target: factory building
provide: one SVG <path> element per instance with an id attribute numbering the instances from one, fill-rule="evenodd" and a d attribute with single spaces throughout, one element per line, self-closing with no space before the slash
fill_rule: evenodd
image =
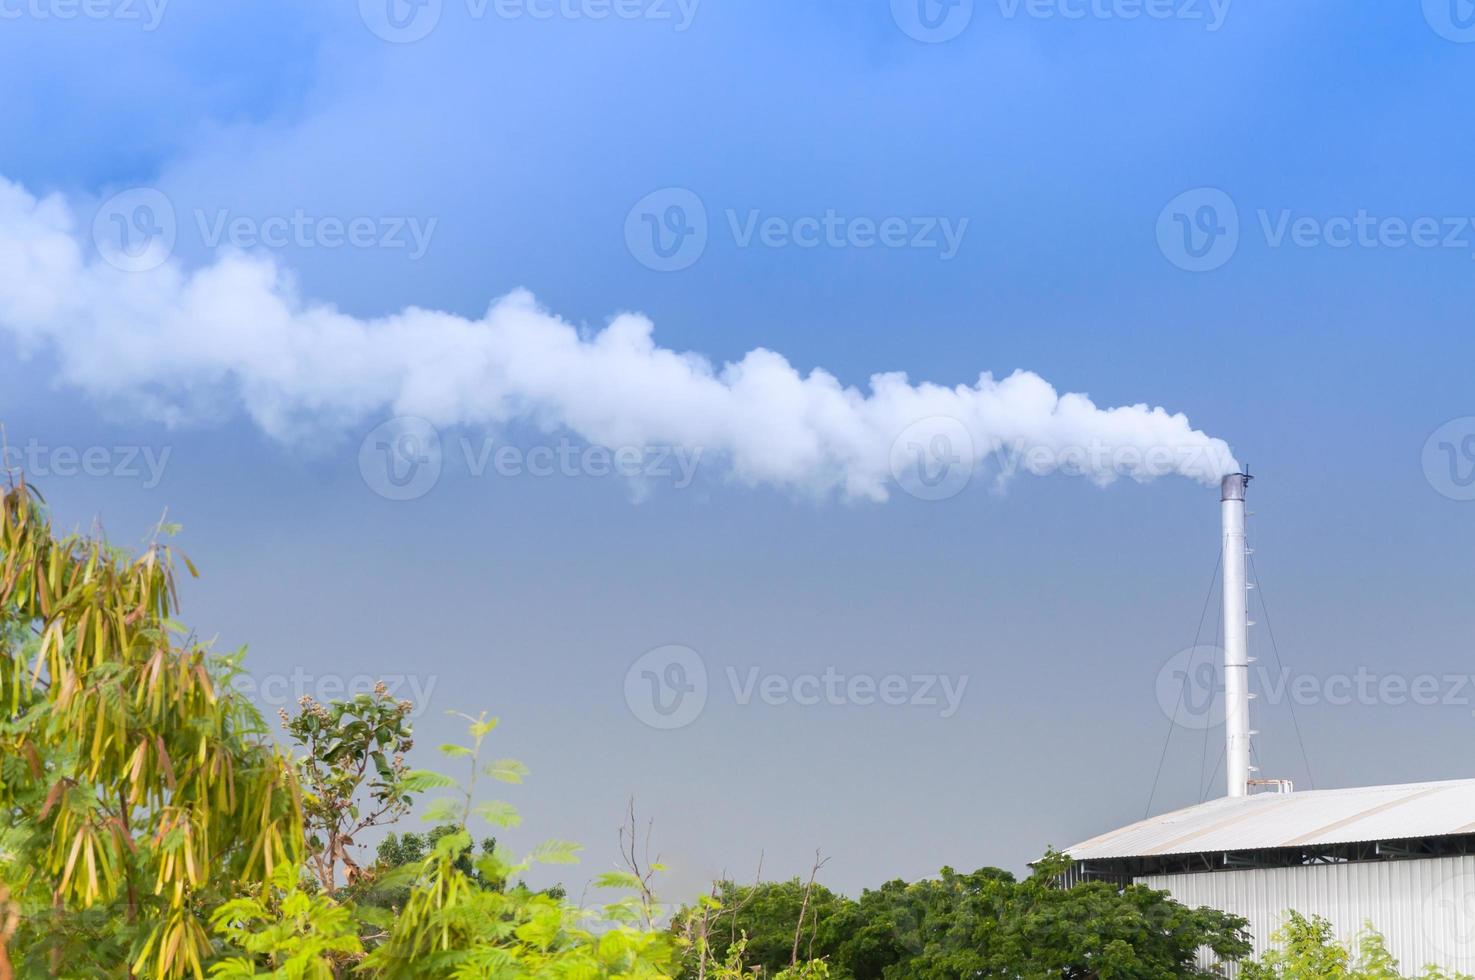
<path id="1" fill-rule="evenodd" d="M 1167 891 L 1184 905 L 1214 907 L 1247 918 L 1257 954 L 1264 951 L 1289 910 L 1328 918 L 1343 941 L 1353 941 L 1370 922 L 1385 936 L 1389 950 L 1409 973 L 1430 965 L 1475 974 L 1475 779 L 1415 784 L 1297 792 L 1288 781 L 1256 778 L 1250 751 L 1245 509 L 1248 474 L 1231 474 L 1222 482 L 1226 797 L 1145 820 L 1066 849 L 1075 862 L 1070 880 L 1105 880 L 1122 884 L 1139 883 Z"/>

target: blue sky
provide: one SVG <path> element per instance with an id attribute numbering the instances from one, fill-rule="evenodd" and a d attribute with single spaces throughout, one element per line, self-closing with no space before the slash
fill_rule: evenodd
<path id="1" fill-rule="evenodd" d="M 1436 448 L 1473 432 L 1471 307 L 1475 297 L 1475 114 L 1468 97 L 1475 61 L 1468 5 L 1228 4 L 1156 3 L 1170 18 L 1131 17 L 1132 0 L 959 6 L 950 41 L 918 41 L 887 2 L 629 4 L 638 16 L 591 19 L 598 0 L 483 7 L 447 0 L 423 40 L 393 44 L 372 33 L 373 4 L 235 3 L 99 6 L 108 16 L 65 18 L 62 0 L 0 1 L 0 175 L 36 194 L 64 194 L 84 235 L 104 201 L 141 186 L 161 192 L 178 224 L 171 262 L 196 270 L 220 258 L 208 229 L 239 217 L 249 239 L 274 218 L 373 222 L 375 244 L 331 247 L 318 228 L 280 247 L 244 242 L 291 273 L 301 296 L 367 319 L 414 306 L 475 318 L 515 288 L 589 332 L 628 310 L 649 316 L 657 344 L 725 363 L 761 346 L 859 387 L 878 371 L 956 386 L 1022 368 L 1106 406 L 1146 403 L 1182 413 L 1253 466 L 1256 558 L 1285 665 L 1321 684 L 1359 669 L 1407 679 L 1471 674 L 1467 571 L 1475 514 Z M 402 675 L 430 689 L 421 747 L 444 740 L 446 708 L 501 713 L 503 750 L 528 760 L 535 777 L 516 793 L 528 832 L 585 841 L 590 873 L 607 865 L 626 796 L 652 817 L 678 893 L 721 870 L 800 873 L 816 845 L 835 855 L 828 880 L 844 890 L 952 866 L 1011 866 L 1143 815 L 1166 731 L 1175 728 L 1154 808 L 1197 801 L 1204 778 L 1200 729 L 1168 723 L 1155 694 L 1160 668 L 1192 640 L 1217 549 L 1217 495 L 1181 477 L 1100 487 L 1067 476 L 1019 477 L 1000 493 L 985 476 L 943 501 L 894 492 L 887 503 L 732 481 L 717 463 L 685 487 L 596 476 L 473 475 L 461 445 L 558 445 L 558 427 L 442 425 L 445 468 L 430 492 L 403 502 L 376 495 L 358 465 L 362 440 L 393 408 L 375 404 L 289 440 L 268 435 L 241 406 L 239 377 L 193 378 L 179 411 L 67 375 L 77 333 L 29 343 L 0 329 L 0 411 L 11 445 L 76 448 L 107 447 L 109 474 L 39 477 L 61 521 L 102 523 L 123 544 L 140 539 L 166 506 L 205 576 L 187 590 L 186 618 L 225 647 L 248 644 L 260 677 Z M 1319 696 L 1296 708 L 1317 786 L 1466 776 L 1474 690 L 1427 705 Z M 825 673 L 967 678 L 956 712 L 920 705 L 739 703 L 728 678 L 754 669 L 786 680 Z M 678 731 L 652 729 L 626 704 L 626 672 L 644 652 L 674 644 L 696 650 L 710 677 L 706 709 Z M 936 248 L 743 243 L 732 226 L 775 218 L 788 230 L 826 216 L 967 226 L 953 257 Z M 695 196 L 709 220 L 703 250 L 688 268 L 657 272 L 626 244 L 632 206 L 674 187 Z M 1284 698 L 1256 704 L 1267 771 L 1307 779 Z M 1214 228 L 1239 227 L 1200 272 L 1174 236 L 1212 200 Z M 158 482 L 127 474 L 115 446 L 169 453 Z M 422 254 L 379 243 L 390 226 L 431 229 Z M 1421 218 L 1439 241 L 1397 246 Z M 1334 245 L 1361 217 L 1370 238 Z"/>

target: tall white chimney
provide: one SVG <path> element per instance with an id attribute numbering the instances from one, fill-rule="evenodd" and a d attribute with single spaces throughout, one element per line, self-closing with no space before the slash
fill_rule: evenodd
<path id="1" fill-rule="evenodd" d="M 1245 496 L 1250 475 L 1237 473 L 1225 476 L 1220 484 L 1223 533 L 1223 602 L 1226 732 L 1226 762 L 1228 795 L 1233 798 L 1247 795 L 1252 771 L 1250 745 L 1247 581 L 1246 572 Z"/>

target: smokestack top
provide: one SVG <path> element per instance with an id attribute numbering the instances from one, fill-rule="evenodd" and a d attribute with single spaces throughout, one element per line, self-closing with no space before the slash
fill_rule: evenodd
<path id="1" fill-rule="evenodd" d="M 1233 473 L 1223 477 L 1221 483 L 1221 501 L 1228 501 L 1233 500 L 1244 501 L 1247 487 L 1252 477 L 1247 473 Z"/>

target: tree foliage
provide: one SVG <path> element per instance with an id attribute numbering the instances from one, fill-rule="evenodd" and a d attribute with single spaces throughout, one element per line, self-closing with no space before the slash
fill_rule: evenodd
<path id="1" fill-rule="evenodd" d="M 106 967 L 123 955 L 134 973 L 160 977 L 201 976 L 212 951 L 203 911 L 241 885 L 263 882 L 282 864 L 296 864 L 302 849 L 302 820 L 296 782 L 253 707 L 229 687 L 234 661 L 213 656 L 172 619 L 177 607 L 173 553 L 156 539 L 133 558 L 90 536 L 55 537 L 39 497 L 23 483 L 8 488 L 0 499 L 0 814 L 0 875 L 22 908 L 21 926 L 10 946 L 22 972 Z"/>
<path id="2" fill-rule="evenodd" d="M 413 706 L 409 701 L 392 699 L 381 681 L 371 693 L 324 705 L 309 696 L 302 696 L 296 716 L 280 710 L 283 726 L 298 748 L 296 764 L 303 790 L 307 841 L 307 860 L 321 887 L 331 895 L 343 880 L 351 884 L 361 872 L 352 852 L 356 837 L 372 828 L 393 823 L 410 812 L 414 797 L 403 779 L 406 769 L 404 756 L 413 746 L 409 714 Z"/>
<path id="3" fill-rule="evenodd" d="M 1029 980 L 1119 980 L 1216 976 L 1195 966 L 1198 950 L 1207 946 L 1228 960 L 1250 952 L 1243 919 L 1210 909 L 1192 909 L 1173 901 L 1166 893 L 1135 885 L 1122 890 L 1098 881 L 1063 890 L 1056 884 L 1067 860 L 1051 854 L 1023 881 L 994 868 L 963 875 L 945 867 L 938 878 L 910 884 L 895 880 L 852 901 L 825 891 L 813 904 L 819 915 L 802 939 L 807 957 L 823 959 L 832 975 L 855 980 L 960 980 L 964 978 L 1025 978 Z M 721 885 L 720 911 L 706 914 L 708 942 L 720 958 L 723 934 L 744 936 L 748 962 L 770 975 L 794 966 L 787 940 L 795 935 L 798 881 L 751 886 Z M 700 974 L 699 955 L 687 954 L 682 965 L 687 978 Z M 689 910 L 681 921 L 688 936 L 699 906 Z"/>
<path id="4" fill-rule="evenodd" d="M 481 761 L 481 747 L 496 721 L 468 718 L 470 744 L 443 746 L 443 753 L 472 767 L 466 785 L 437 773 L 407 770 L 399 754 L 411 747 L 407 704 L 390 700 L 382 689 L 346 702 L 309 703 L 284 723 L 303 754 L 294 760 L 274 746 L 258 713 L 232 685 L 240 657 L 215 657 L 175 622 L 174 555 L 156 538 L 135 558 L 91 536 L 54 536 L 40 498 L 23 484 L 7 489 L 0 504 L 0 977 L 229 977 L 335 978 L 497 977 L 642 978 L 668 975 L 674 953 L 669 935 L 646 927 L 651 908 L 640 889 L 593 912 L 568 903 L 560 892 L 505 886 L 533 864 L 573 861 L 577 848 L 554 841 L 519 859 L 495 844 L 473 853 L 471 823 L 513 828 L 520 819 L 510 804 L 478 798 L 477 778 L 519 783 L 528 770 L 513 760 Z M 397 841 L 401 859 L 377 884 L 399 890 L 404 902 L 389 909 L 357 904 L 352 886 L 354 833 L 405 816 L 417 795 L 445 790 L 421 815 L 439 829 Z"/>
<path id="5" fill-rule="evenodd" d="M 573 863 L 579 848 L 566 842 L 549 841 L 519 860 L 500 846 L 473 859 L 474 876 L 463 867 L 472 844 L 471 819 L 500 828 L 516 827 L 521 821 L 514 807 L 499 801 L 479 801 L 476 792 L 478 777 L 486 776 L 506 782 L 520 782 L 527 769 L 510 759 L 481 763 L 483 741 L 496 728 L 496 719 L 467 717 L 469 745 L 443 746 L 446 756 L 466 760 L 470 775 L 463 787 L 446 777 L 425 773 L 410 774 L 412 784 L 459 790 L 426 808 L 426 820 L 452 820 L 456 829 L 439 837 L 429 854 L 413 869 L 410 893 L 386 941 L 367 956 L 362 967 L 378 976 L 400 978 L 549 976 L 651 978 L 667 976 L 675 952 L 666 934 L 640 926 L 650 915 L 638 893 L 610 902 L 597 911 L 582 909 L 552 895 L 521 888 L 486 887 L 487 882 L 507 882 L 536 863 Z M 623 878 L 604 876 L 598 883 L 610 887 L 628 887 Z"/>
<path id="6" fill-rule="evenodd" d="M 1293 911 L 1287 915 L 1287 922 L 1273 935 L 1274 946 L 1257 960 L 1245 964 L 1240 975 L 1246 980 L 1405 980 L 1397 961 L 1388 950 L 1383 937 L 1369 923 L 1353 943 L 1337 942 L 1332 924 L 1320 916 L 1307 917 Z M 1416 980 L 1470 980 L 1462 975 L 1447 973 L 1432 965 L 1416 976 Z"/>
<path id="7" fill-rule="evenodd" d="M 800 952 L 806 960 L 833 952 L 835 945 L 832 926 L 835 916 L 854 903 L 818 883 L 809 889 L 807 906 L 805 902 L 806 883 L 798 877 L 785 881 L 740 886 L 730 881 L 719 882 L 713 894 L 718 906 L 727 912 L 711 917 L 707 938 L 717 956 L 722 957 L 731 946 L 742 942 L 745 962 L 771 976 L 789 967 L 793 959 L 794 938 L 798 935 Z M 821 925 L 825 925 L 826 933 L 822 941 L 818 931 Z M 801 908 L 805 911 L 805 922 L 800 922 Z"/>
<path id="8" fill-rule="evenodd" d="M 327 894 L 304 889 L 302 877 L 293 866 L 283 865 L 276 870 L 269 885 L 220 905 L 212 914 L 212 925 L 228 944 L 245 954 L 226 958 L 212 967 L 211 976 L 228 979 L 259 976 L 262 965 L 270 972 L 266 975 L 305 980 L 333 980 L 343 965 L 353 960 L 363 949 L 351 909 L 332 900 Z"/>
<path id="9" fill-rule="evenodd" d="M 1250 953 L 1242 919 L 1209 909 L 1191 909 L 1145 886 L 1057 885 L 1068 859 L 1051 853 L 1023 880 L 994 868 L 884 885 L 851 900 L 816 883 L 819 858 L 808 880 L 740 885 L 725 880 L 662 929 L 651 878 L 662 866 L 639 857 L 633 808 L 621 841 L 626 870 L 599 875 L 593 884 L 617 896 L 594 909 L 569 902 L 561 888 L 535 892 L 520 882 L 533 865 L 572 863 L 578 847 L 554 840 L 518 857 L 491 835 L 521 823 L 514 806 L 482 797 L 483 780 L 520 784 L 528 769 L 513 759 L 482 759 L 496 719 L 466 716 L 466 742 L 440 746 L 446 760 L 467 766 L 465 779 L 407 767 L 410 706 L 380 689 L 326 705 L 308 698 L 281 721 L 297 752 L 278 750 L 255 708 L 234 688 L 241 656 L 217 656 L 176 622 L 175 553 L 158 539 L 174 530 L 161 525 L 141 553 L 128 555 L 95 536 L 54 534 L 41 498 L 22 482 L 0 493 L 0 977 L 277 978 L 299 980 L 487 978 L 506 980 L 986 980 L 1147 980 L 1219 976 L 1195 966 L 1202 948 L 1237 962 Z M 1401 980 L 1397 964 L 1371 928 L 1352 945 L 1339 944 L 1325 920 L 1292 915 L 1271 953 L 1241 966 L 1246 980 Z M 416 809 L 433 830 L 388 834 L 367 869 L 353 855 L 364 832 L 393 825 Z M 1457 980 L 1430 968 L 1421 980 Z"/>

